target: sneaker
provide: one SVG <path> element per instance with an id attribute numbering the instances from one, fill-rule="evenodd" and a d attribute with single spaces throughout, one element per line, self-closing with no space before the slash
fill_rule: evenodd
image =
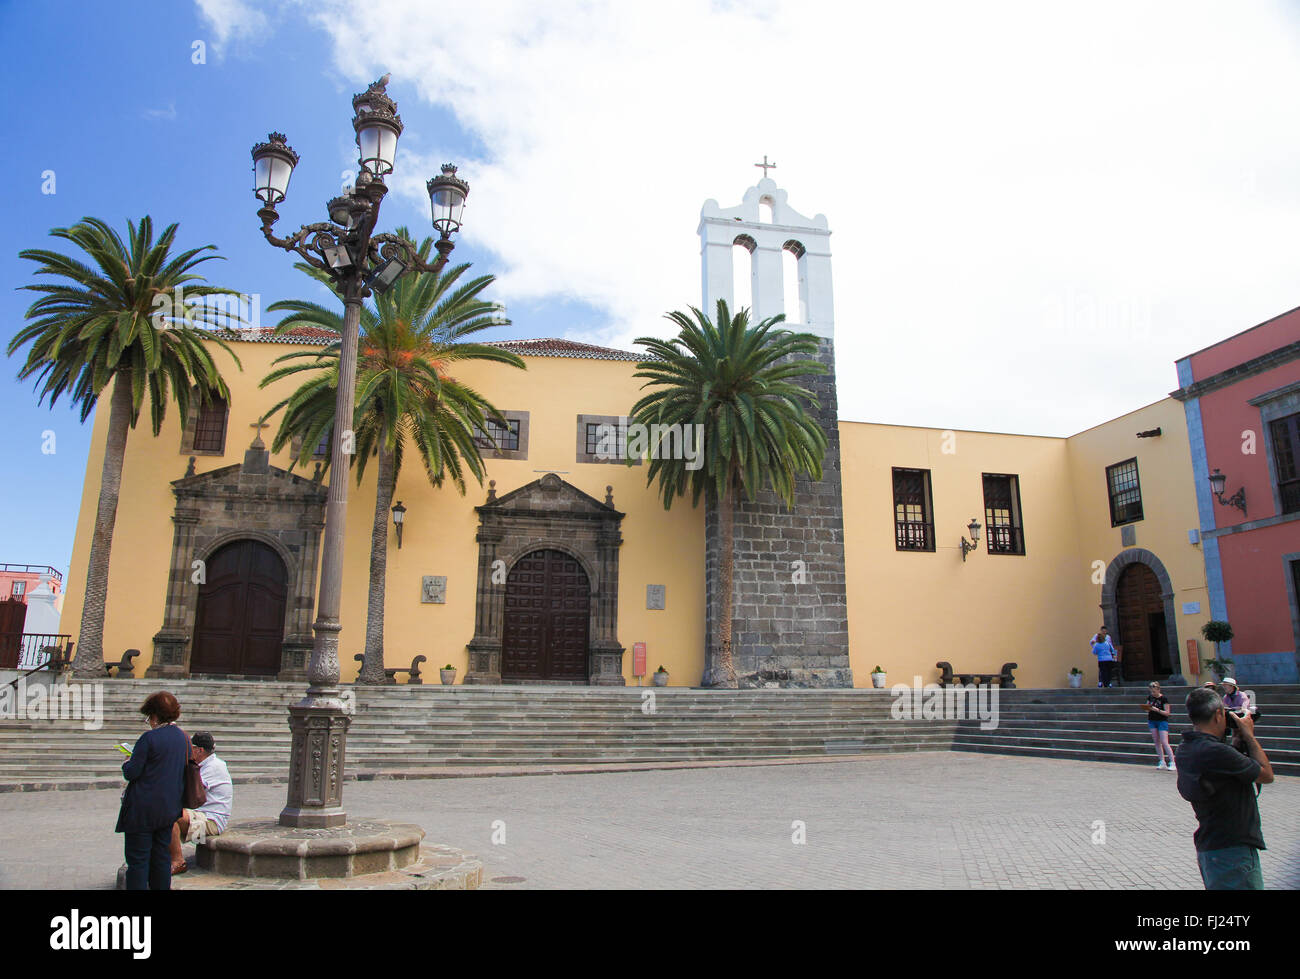
<path id="1" fill-rule="evenodd" d="M 1168 766 L 1168 770 L 1172 772 L 1176 772 L 1177 770 L 1175 764 L 1171 761 Z"/>
<path id="2" fill-rule="evenodd" d="M 1166 769 L 1166 765 L 1162 758 L 1157 765 L 1158 769 L 1162 770 Z"/>

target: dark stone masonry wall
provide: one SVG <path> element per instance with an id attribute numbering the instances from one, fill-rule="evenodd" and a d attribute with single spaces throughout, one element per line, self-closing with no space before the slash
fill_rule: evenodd
<path id="1" fill-rule="evenodd" d="M 848 618 L 845 585 L 843 507 L 833 341 L 822 339 L 817 359 L 829 368 L 829 374 L 805 378 L 802 383 L 816 394 L 821 405 L 814 414 L 828 438 L 822 481 L 798 480 L 793 508 L 789 509 L 771 492 L 737 506 L 735 514 L 735 572 L 733 582 L 733 658 L 741 687 L 760 687 L 771 681 L 783 687 L 851 687 L 853 683 L 849 662 Z M 706 513 L 706 579 L 707 583 L 706 677 L 712 669 L 712 641 L 718 619 L 717 581 L 719 555 L 716 507 Z M 798 560 L 803 562 L 803 581 L 795 581 Z"/>

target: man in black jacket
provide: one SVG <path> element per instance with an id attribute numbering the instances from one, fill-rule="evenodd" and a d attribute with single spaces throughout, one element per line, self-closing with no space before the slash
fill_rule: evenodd
<path id="1" fill-rule="evenodd" d="M 1194 729 L 1185 733 L 1176 754 L 1178 793 L 1192 805 L 1199 825 L 1193 837 L 1202 878 L 1207 889 L 1263 889 L 1259 851 L 1265 848 L 1254 786 L 1271 783 L 1274 779 L 1271 764 L 1253 734 L 1253 723 L 1249 714 L 1230 713 L 1213 689 L 1199 688 L 1187 694 L 1186 709 Z M 1228 731 L 1235 731 L 1237 748 L 1223 739 Z"/>

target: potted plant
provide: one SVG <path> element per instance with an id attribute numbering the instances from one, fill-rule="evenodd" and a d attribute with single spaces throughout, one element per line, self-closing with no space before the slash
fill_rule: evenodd
<path id="1" fill-rule="evenodd" d="M 1221 682 L 1224 677 L 1232 674 L 1234 661 L 1230 659 L 1216 659 L 1205 660 L 1203 666 L 1211 671 L 1214 677 L 1215 682 Z"/>
<path id="2" fill-rule="evenodd" d="M 454 685 L 456 676 L 456 668 L 449 663 L 445 667 L 440 669 L 440 677 L 442 685 Z"/>
<path id="3" fill-rule="evenodd" d="M 874 688 L 884 688 L 886 685 L 886 673 L 882 667 L 878 665 L 874 668 L 871 674 L 872 683 Z"/>
<path id="4" fill-rule="evenodd" d="M 1204 638 L 1215 645 L 1215 658 L 1207 661 L 1203 664 L 1210 668 L 1215 674 L 1217 679 L 1221 679 L 1232 666 L 1233 660 L 1219 657 L 1219 643 L 1228 642 L 1234 637 L 1233 629 L 1227 621 L 1219 620 L 1211 620 L 1204 624 L 1201 631 Z"/>
<path id="5" fill-rule="evenodd" d="M 669 673 L 661 664 L 652 676 L 653 686 L 661 687 L 667 685 L 669 678 Z"/>
<path id="6" fill-rule="evenodd" d="M 1075 667 L 1071 669 L 1069 676 L 1069 684 L 1071 688 L 1080 688 L 1082 683 L 1083 673 L 1079 668 Z"/>

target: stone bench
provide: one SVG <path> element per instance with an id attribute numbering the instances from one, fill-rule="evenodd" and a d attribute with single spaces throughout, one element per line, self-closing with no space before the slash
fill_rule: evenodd
<path id="1" fill-rule="evenodd" d="M 140 649 L 127 649 L 119 661 L 105 664 L 106 673 L 110 676 L 114 675 L 113 670 L 117 671 L 116 675 L 117 679 L 134 679 L 132 660 L 140 655 Z"/>
<path id="2" fill-rule="evenodd" d="M 1014 675 L 1013 671 L 1018 668 L 1018 663 L 1011 662 L 1003 664 L 999 673 L 955 673 L 950 663 L 942 661 L 935 664 L 942 674 L 939 680 L 940 688 L 959 683 L 964 686 L 979 685 L 997 685 L 1004 689 L 1015 689 Z"/>
<path id="3" fill-rule="evenodd" d="M 420 654 L 413 659 L 409 668 L 385 668 L 384 672 L 388 682 L 395 683 L 397 674 L 408 674 L 408 684 L 419 685 L 423 684 L 422 675 L 419 664 L 427 661 L 427 656 Z M 359 662 L 364 662 L 364 654 L 355 654 L 354 659 Z"/>

